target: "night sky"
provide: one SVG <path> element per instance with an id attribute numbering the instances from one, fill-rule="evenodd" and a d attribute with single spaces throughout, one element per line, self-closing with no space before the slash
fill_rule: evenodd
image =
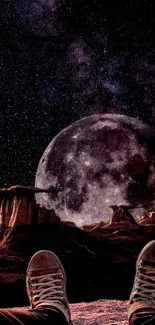
<path id="1" fill-rule="evenodd" d="M 40 159 L 46 147 L 56 134 L 71 123 L 83 117 L 98 113 L 121 113 L 135 117 L 154 126 L 155 118 L 155 21 L 153 1 L 130 1 L 72 0 L 6 0 L 0 3 L 0 128 L 0 146 L 1 150 L 0 169 L 0 187 L 16 184 L 34 184 L 36 170 Z"/>

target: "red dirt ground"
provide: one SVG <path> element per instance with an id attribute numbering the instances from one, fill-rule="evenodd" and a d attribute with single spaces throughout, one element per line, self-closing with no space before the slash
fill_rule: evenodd
<path id="1" fill-rule="evenodd" d="M 98 300 L 100 301 L 96 301 L 89 303 L 84 303 L 86 302 L 72 304 L 70 305 L 72 318 L 73 322 L 73 325 L 128 325 L 127 314 L 127 301 L 113 300 Z"/>

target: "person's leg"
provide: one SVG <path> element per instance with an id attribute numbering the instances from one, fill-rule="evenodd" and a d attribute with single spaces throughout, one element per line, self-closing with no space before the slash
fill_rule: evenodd
<path id="1" fill-rule="evenodd" d="M 19 309 L 14 308 L 10 309 L 0 309 L 0 324 L 7 325 L 51 325 L 64 325 L 71 324 L 71 318 L 69 306 L 66 293 L 66 275 L 63 267 L 58 257 L 51 251 L 44 250 L 38 252 L 32 256 L 27 269 L 26 280 L 26 284 L 28 296 L 30 301 L 31 309 L 27 310 L 23 308 Z"/>
<path id="2" fill-rule="evenodd" d="M 66 319 L 62 313 L 56 310 L 51 308 L 46 310 L 46 308 L 41 308 L 39 313 L 39 309 L 35 310 L 36 309 L 28 310 L 22 308 L 17 310 L 18 309 L 13 308 L 9 308 L 7 309 L 0 309 L 0 324 L 5 325 L 40 325 L 44 324 L 49 325 L 67 325 L 68 323 Z"/>
<path id="3" fill-rule="evenodd" d="M 133 288 L 129 299 L 128 318 L 130 325 L 155 325 L 155 239 L 146 245 L 139 254 L 136 265 L 136 273 Z"/>

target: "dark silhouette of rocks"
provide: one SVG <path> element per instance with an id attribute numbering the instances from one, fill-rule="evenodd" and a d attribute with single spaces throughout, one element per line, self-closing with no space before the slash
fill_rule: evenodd
<path id="1" fill-rule="evenodd" d="M 63 221 L 63 223 L 72 227 L 77 227 L 75 223 L 70 221 Z"/>
<path id="2" fill-rule="evenodd" d="M 92 224 L 90 225 L 84 225 L 80 228 L 86 231 L 90 231 L 90 232 L 96 229 L 101 229 L 107 224 L 103 221 L 100 221 L 102 222 Z"/>
<path id="3" fill-rule="evenodd" d="M 1 288 L 0 307 L 19 306 L 28 305 L 28 300 L 25 287 L 25 274 L 28 262 L 31 256 L 39 249 L 49 249 L 54 251 L 60 258 L 65 268 L 67 276 L 67 291 L 70 302 L 92 301 L 99 299 L 128 299 L 133 283 L 136 259 L 143 246 L 150 240 L 154 239 L 155 235 L 155 227 L 152 225 L 145 225 L 138 223 L 128 214 L 123 206 L 112 206 L 114 213 L 110 222 L 105 227 L 104 220 L 98 224 L 90 225 L 91 230 L 86 228 L 80 229 L 73 223 L 69 221 L 62 222 L 53 209 L 49 210 L 36 204 L 35 193 L 40 190 L 33 187 L 16 186 L 6 189 L 0 189 L 0 210 L 1 216 L 0 239 L 0 284 Z"/>

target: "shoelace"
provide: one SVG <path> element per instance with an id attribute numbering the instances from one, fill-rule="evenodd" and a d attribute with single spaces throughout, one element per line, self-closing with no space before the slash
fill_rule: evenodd
<path id="1" fill-rule="evenodd" d="M 64 295 L 63 288 L 63 283 L 61 271 L 56 273 L 48 274 L 43 276 L 39 276 L 31 277 L 29 278 L 31 290 L 32 292 L 32 298 L 34 304 L 36 302 L 34 301 L 38 301 L 57 300 L 62 300 Z"/>
<path id="2" fill-rule="evenodd" d="M 133 292 L 131 296 L 131 299 L 135 298 L 134 299 L 135 301 L 146 300 L 155 300 L 155 270 L 154 268 L 141 266 L 141 264 L 139 264 L 138 269 L 136 276 Z"/>

